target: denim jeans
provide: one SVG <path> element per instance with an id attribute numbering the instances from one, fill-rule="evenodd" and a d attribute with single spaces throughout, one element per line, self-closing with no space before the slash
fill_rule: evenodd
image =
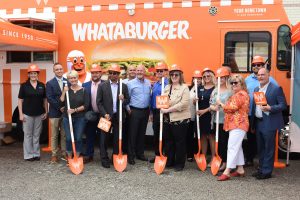
<path id="1" fill-rule="evenodd" d="M 76 153 L 78 157 L 82 151 L 82 135 L 83 135 L 86 124 L 86 121 L 84 117 L 75 117 L 77 118 L 72 118 L 73 130 L 74 134 L 74 138 L 76 149 Z M 72 151 L 72 145 L 70 129 L 69 122 L 68 118 L 64 117 L 63 120 L 64 129 L 66 134 L 66 150 L 68 155 L 71 155 Z"/>

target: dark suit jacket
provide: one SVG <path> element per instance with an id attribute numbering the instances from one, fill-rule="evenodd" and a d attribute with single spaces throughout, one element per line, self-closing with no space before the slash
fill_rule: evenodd
<path id="1" fill-rule="evenodd" d="M 88 91 L 89 96 L 92 97 L 91 95 L 91 91 L 92 87 L 91 89 L 92 81 L 89 81 L 84 83 L 83 82 L 82 87 L 84 87 L 86 91 Z M 88 109 L 85 111 L 92 111 L 93 110 L 92 107 L 92 101 L 90 101 Z M 100 80 L 100 83 L 98 87 L 100 87 L 100 85 L 102 82 L 102 80 Z"/>
<path id="2" fill-rule="evenodd" d="M 46 94 L 47 100 L 50 106 L 49 107 L 49 112 L 48 114 L 49 118 L 57 118 L 61 117 L 62 113 L 60 110 L 61 106 L 61 104 L 60 99 L 62 92 L 59 85 L 57 80 L 55 76 L 53 79 L 49 80 L 46 84 Z M 63 78 L 63 81 L 66 81 L 67 83 L 67 79 Z"/>
<path id="3" fill-rule="evenodd" d="M 285 97 L 283 91 L 281 87 L 277 86 L 271 82 L 270 82 L 267 89 L 265 94 L 267 101 L 267 102 L 271 107 L 271 109 L 268 116 L 263 111 L 263 121 L 262 119 L 263 126 L 265 131 L 270 131 L 279 130 L 284 127 L 284 122 L 283 118 L 282 113 L 287 107 L 287 105 Z M 256 123 L 255 122 L 255 117 L 256 105 L 254 102 L 253 106 L 251 120 L 251 126 L 254 130 L 255 128 Z M 254 92 L 258 92 L 259 91 L 259 87 L 254 88 Z"/>
<path id="4" fill-rule="evenodd" d="M 102 83 L 98 86 L 97 95 L 97 105 L 99 109 L 100 113 L 100 116 L 103 117 L 107 114 L 109 114 L 111 118 L 113 114 L 113 103 L 112 92 L 110 82 L 109 80 Z M 122 109 L 122 116 L 124 122 L 125 116 L 125 106 L 129 104 L 130 100 L 127 85 L 123 83 L 122 86 L 122 93 L 124 96 L 123 104 Z M 119 113 L 119 99 L 117 96 L 117 113 Z M 120 83 L 119 85 L 117 94 L 119 95 Z"/>

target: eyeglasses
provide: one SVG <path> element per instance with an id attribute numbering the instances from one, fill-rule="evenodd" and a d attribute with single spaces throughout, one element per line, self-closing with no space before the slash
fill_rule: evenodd
<path id="1" fill-rule="evenodd" d="M 174 77 L 172 76 L 178 77 L 180 75 L 177 73 L 170 73 L 170 77 Z"/>
<path id="2" fill-rule="evenodd" d="M 210 78 L 212 76 L 209 75 L 205 75 L 207 76 L 203 76 L 203 78 Z"/>
<path id="3" fill-rule="evenodd" d="M 231 85 L 238 85 L 239 82 L 235 81 L 230 82 Z"/>
<path id="4" fill-rule="evenodd" d="M 252 67 L 260 67 L 264 66 L 264 64 L 253 64 Z"/>
<path id="5" fill-rule="evenodd" d="M 165 71 L 163 70 L 156 70 L 157 73 L 163 73 Z"/>
<path id="6" fill-rule="evenodd" d="M 119 73 L 118 72 L 110 71 L 109 70 L 109 75 L 118 75 Z"/>

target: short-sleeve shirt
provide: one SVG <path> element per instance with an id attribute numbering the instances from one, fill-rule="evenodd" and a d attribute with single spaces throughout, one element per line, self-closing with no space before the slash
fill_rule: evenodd
<path id="1" fill-rule="evenodd" d="M 37 85 L 35 89 L 31 84 L 29 79 L 25 83 L 21 84 L 19 92 L 18 98 L 23 100 L 22 106 L 22 110 L 25 115 L 32 116 L 37 116 L 42 114 L 45 113 L 44 102 L 45 97 L 46 99 L 46 94 L 45 85 L 41 82 L 37 81 Z"/>

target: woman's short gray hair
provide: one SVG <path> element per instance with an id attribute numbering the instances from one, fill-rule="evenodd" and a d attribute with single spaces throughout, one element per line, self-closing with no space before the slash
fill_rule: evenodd
<path id="1" fill-rule="evenodd" d="M 71 77 L 75 77 L 78 78 L 78 72 L 74 70 L 70 70 L 72 71 L 67 72 L 67 78 Z"/>

